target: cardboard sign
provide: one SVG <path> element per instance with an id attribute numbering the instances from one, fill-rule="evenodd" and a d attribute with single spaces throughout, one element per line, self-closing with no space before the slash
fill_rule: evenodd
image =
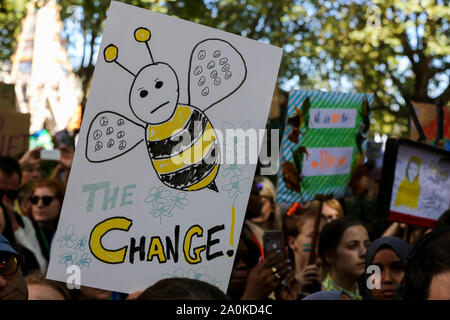
<path id="1" fill-rule="evenodd" d="M 15 157 L 24 153 L 29 147 L 29 137 L 30 115 L 16 112 L 0 112 L 0 156 L 8 156 Z"/>
<path id="2" fill-rule="evenodd" d="M 364 158 L 365 139 L 369 125 L 369 113 L 368 108 L 373 100 L 373 94 L 338 93 L 317 91 L 296 90 L 290 93 L 288 109 L 288 122 L 282 139 L 281 162 L 282 171 L 278 178 L 278 184 L 277 201 L 282 202 L 301 202 L 313 200 L 316 194 L 333 194 L 335 198 L 343 196 L 353 169 L 357 162 L 361 163 Z"/>
<path id="3" fill-rule="evenodd" d="M 433 142 L 436 140 L 437 128 L 437 116 L 436 105 L 424 103 L 412 102 L 419 121 L 425 134 L 427 142 Z M 450 106 L 443 106 L 444 116 L 444 122 L 443 127 L 444 129 L 443 136 L 445 143 L 445 149 L 450 151 Z M 419 137 L 419 135 L 413 121 L 410 121 L 410 139 L 416 141 Z"/>
<path id="4" fill-rule="evenodd" d="M 8 84 L 1 82 L 0 83 L 0 111 L 5 112 L 16 112 L 16 103 L 15 86 L 12 84 Z"/>
<path id="5" fill-rule="evenodd" d="M 433 228 L 439 218 L 450 207 L 450 152 L 435 148 L 424 144 L 402 139 L 389 139 L 386 145 L 377 211 L 381 213 L 388 212 L 389 220 Z"/>
<path id="6" fill-rule="evenodd" d="M 235 139 L 227 136 L 225 129 L 260 129 L 265 128 L 282 53 L 279 48 L 175 18 L 113 1 L 109 10 L 98 58 L 57 231 L 52 244 L 48 278 L 66 282 L 69 276 L 67 270 L 75 265 L 80 271 L 81 285 L 129 293 L 146 288 L 164 277 L 188 277 L 207 281 L 226 291 L 257 163 L 225 163 L 223 152 L 234 149 Z"/>

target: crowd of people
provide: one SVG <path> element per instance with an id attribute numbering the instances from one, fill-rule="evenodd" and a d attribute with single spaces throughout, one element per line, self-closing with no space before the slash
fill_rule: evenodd
<path id="1" fill-rule="evenodd" d="M 357 169 L 350 182 L 348 195 L 339 199 L 324 197 L 305 203 L 277 204 L 274 184 L 266 177 L 257 176 L 254 180 L 226 294 L 213 285 L 198 280 L 185 278 L 163 279 L 144 290 L 130 295 L 87 287 L 69 290 L 65 283 L 47 280 L 45 276 L 51 253 L 51 245 L 57 227 L 75 148 L 61 147 L 61 159 L 52 167 L 52 171 L 44 174 L 38 148 L 28 151 L 19 159 L 0 157 L 0 299 L 33 300 L 120 300 L 131 299 L 148 300 L 171 299 L 274 300 L 403 300 L 450 299 L 450 211 L 443 212 L 435 229 L 430 229 L 392 222 L 375 211 L 380 178 L 380 169 L 366 164 Z M 281 230 L 285 247 L 272 252 L 266 250 L 263 239 L 266 231 Z"/>

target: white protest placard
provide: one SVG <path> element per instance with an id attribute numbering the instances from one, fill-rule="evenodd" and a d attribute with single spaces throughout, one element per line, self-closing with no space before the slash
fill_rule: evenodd
<path id="1" fill-rule="evenodd" d="M 397 160 L 395 166 L 395 172 L 392 189 L 392 196 L 390 204 L 389 213 L 390 219 L 397 221 L 429 227 L 433 227 L 439 218 L 450 207 L 450 163 L 448 153 L 445 155 L 425 149 L 417 147 L 413 145 L 401 144 L 398 150 Z"/>
<path id="2" fill-rule="evenodd" d="M 48 278 L 63 281 L 68 279 L 67 267 L 79 266 L 82 285 L 128 293 L 144 289 L 162 278 L 187 277 L 206 281 L 226 291 L 257 163 L 238 164 L 225 162 L 224 150 L 234 150 L 235 138 L 225 135 L 229 129 L 264 129 L 267 119 L 282 53 L 279 48 L 183 20 L 113 1 L 110 6 L 97 62 L 57 231 L 52 244 Z"/>
<path id="3" fill-rule="evenodd" d="M 310 116 L 309 127 L 312 129 L 326 129 L 347 128 L 351 128 L 355 127 L 356 116 L 357 114 L 357 109 L 336 109 L 331 108 L 327 109 L 310 109 Z"/>

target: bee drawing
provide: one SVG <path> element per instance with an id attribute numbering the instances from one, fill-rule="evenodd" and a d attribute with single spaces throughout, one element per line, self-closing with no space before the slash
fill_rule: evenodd
<path id="1" fill-rule="evenodd" d="M 112 160 L 126 153 L 145 141 L 152 165 L 160 181 L 170 188 L 186 191 L 194 191 L 206 188 L 219 192 L 214 180 L 220 167 L 220 146 L 213 127 L 205 112 L 238 90 L 246 79 L 247 69 L 242 55 L 227 41 L 220 39 L 206 39 L 195 45 L 190 58 L 188 80 L 188 103 L 180 103 L 179 83 L 177 73 L 168 63 L 154 61 L 149 44 L 152 33 L 147 28 L 141 27 L 135 30 L 134 37 L 137 42 L 145 44 L 150 57 L 151 63 L 143 67 L 135 74 L 118 61 L 118 47 L 110 43 L 103 51 L 103 58 L 108 63 L 114 63 L 132 76 L 132 81 L 129 93 L 129 105 L 134 116 L 145 124 L 139 123 L 113 111 L 104 111 L 97 114 L 91 122 L 88 130 L 85 156 L 89 162 L 98 163 Z"/>

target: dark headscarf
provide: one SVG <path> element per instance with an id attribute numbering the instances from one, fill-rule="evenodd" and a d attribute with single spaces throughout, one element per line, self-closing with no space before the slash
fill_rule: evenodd
<path id="1" fill-rule="evenodd" d="M 302 299 L 303 300 L 341 300 L 341 296 L 343 292 L 344 293 L 343 291 L 319 291 L 309 295 Z"/>
<path id="2" fill-rule="evenodd" d="M 365 260 L 366 268 L 372 264 L 373 259 L 376 254 L 380 249 L 389 248 L 393 250 L 404 264 L 406 265 L 406 260 L 411 250 L 411 245 L 402 239 L 398 237 L 382 237 L 372 242 L 369 246 L 366 253 Z M 366 282 L 369 276 L 366 272 L 363 277 L 365 281 L 361 284 L 364 286 L 364 290 L 361 291 L 364 292 L 363 297 L 364 300 L 373 300 L 369 289 L 367 289 Z"/>

